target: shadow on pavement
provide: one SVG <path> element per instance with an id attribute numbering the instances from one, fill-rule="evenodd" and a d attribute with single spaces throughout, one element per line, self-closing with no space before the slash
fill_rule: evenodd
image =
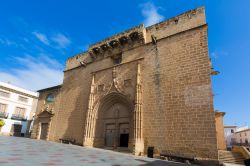
<path id="1" fill-rule="evenodd" d="M 188 166 L 188 164 L 183 163 L 179 163 L 168 161 L 158 160 L 152 161 L 148 161 L 141 159 L 134 159 L 141 162 L 145 162 L 145 164 L 141 164 L 140 166 Z"/>

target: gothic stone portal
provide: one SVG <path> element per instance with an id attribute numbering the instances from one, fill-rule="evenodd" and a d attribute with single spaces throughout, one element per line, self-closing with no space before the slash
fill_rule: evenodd
<path id="1" fill-rule="evenodd" d="M 103 147 L 107 148 L 116 149 L 119 147 L 127 147 L 128 149 L 129 144 L 129 140 L 132 136 L 133 130 L 130 131 L 131 127 L 131 116 L 129 107 L 124 103 L 116 101 L 110 102 L 112 103 L 108 102 L 104 103 L 104 106 L 99 109 L 98 114 L 96 121 L 95 138 L 94 143 L 96 147 Z"/>
<path id="2" fill-rule="evenodd" d="M 104 98 L 96 111 L 96 114 L 94 113 L 95 111 L 92 112 L 95 117 L 89 122 L 89 126 L 93 126 L 85 130 L 90 130 L 90 135 L 92 130 L 93 135 L 92 140 L 85 137 L 85 146 L 91 146 L 103 148 L 114 149 L 118 149 L 122 146 L 122 149 L 129 149 L 132 153 L 133 149 L 132 143 L 133 135 L 133 117 L 132 110 L 130 105 L 124 97 L 123 95 L 114 94 L 110 94 Z"/>
<path id="3" fill-rule="evenodd" d="M 107 148 L 116 149 L 120 147 L 127 148 L 135 154 L 140 154 L 144 152 L 144 148 L 142 128 L 142 109 L 141 96 L 142 92 L 141 88 L 140 63 L 137 63 L 137 72 L 136 79 L 135 96 L 134 100 L 129 98 L 125 91 L 121 90 L 118 85 L 118 82 L 116 78 L 116 69 L 113 67 L 112 74 L 113 79 L 110 87 L 106 94 L 98 97 L 98 96 L 95 92 L 95 76 L 93 73 L 92 77 L 91 92 L 89 98 L 89 103 L 86 122 L 85 129 L 85 133 L 83 142 L 84 146 Z"/>

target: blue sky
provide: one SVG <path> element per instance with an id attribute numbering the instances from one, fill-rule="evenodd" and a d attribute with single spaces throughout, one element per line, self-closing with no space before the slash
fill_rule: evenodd
<path id="1" fill-rule="evenodd" d="M 206 6 L 207 21 L 209 26 L 209 53 L 215 69 L 220 71 L 221 74 L 213 77 L 213 88 L 215 109 L 226 112 L 225 120 L 225 124 L 250 125 L 250 34 L 250 0 L 244 0 L 156 0 L 152 1 L 144 0 L 128 0 L 124 1 L 112 0 L 108 1 L 94 0 L 90 1 L 74 0 L 64 0 L 58 1 L 46 0 L 40 1 L 28 0 L 22 1 L 15 0 L 1 1 L 0 8 L 0 81 L 8 82 L 28 89 L 35 90 L 59 84 L 62 82 L 64 65 L 67 58 L 87 49 L 88 45 L 95 42 L 144 22 L 147 26 L 200 6 Z"/>

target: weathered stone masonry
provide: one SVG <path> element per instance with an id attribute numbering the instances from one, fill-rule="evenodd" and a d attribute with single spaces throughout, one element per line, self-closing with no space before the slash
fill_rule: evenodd
<path id="1" fill-rule="evenodd" d="M 154 146 L 157 153 L 165 150 L 177 153 L 192 154 L 204 158 L 218 158 L 214 111 L 211 84 L 211 68 L 208 54 L 207 27 L 204 8 L 199 8 L 147 28 L 141 25 L 94 44 L 89 47 L 88 51 L 75 56 L 67 60 L 62 87 L 59 90 L 59 98 L 56 102 L 48 135 L 49 140 L 58 141 L 62 138 L 75 139 L 77 144 L 94 147 L 111 147 L 115 149 L 126 145 L 130 151 L 138 155 L 144 154 L 149 146 Z M 38 137 L 39 125 L 34 125 L 34 136 Z M 37 111 L 43 111 L 41 104 Z M 38 116 L 35 124 L 39 124 Z"/>

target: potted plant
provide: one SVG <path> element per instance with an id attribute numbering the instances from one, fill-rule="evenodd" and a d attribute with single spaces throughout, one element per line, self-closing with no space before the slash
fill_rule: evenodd
<path id="1" fill-rule="evenodd" d="M 2 119 L 0 119 L 0 130 L 1 132 L 1 128 L 5 125 L 5 121 Z"/>

